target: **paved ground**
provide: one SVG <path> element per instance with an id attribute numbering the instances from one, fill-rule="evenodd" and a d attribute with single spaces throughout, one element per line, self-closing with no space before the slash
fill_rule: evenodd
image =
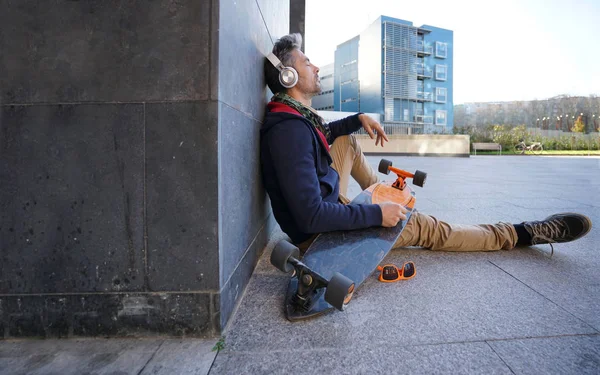
<path id="1" fill-rule="evenodd" d="M 78 374 L 82 373 L 171 374 L 372 373 L 599 374 L 600 367 L 600 157 L 477 156 L 468 158 L 393 157 L 394 165 L 407 170 L 421 169 L 429 173 L 424 189 L 417 188 L 419 210 L 450 222 L 470 224 L 502 221 L 515 222 L 542 218 L 554 212 L 575 211 L 588 215 L 596 225 L 588 236 L 576 242 L 556 246 L 553 258 L 548 245 L 498 252 L 451 253 L 412 249 L 394 250 L 385 261 L 399 264 L 410 259 L 416 263 L 417 275 L 414 279 L 391 284 L 378 283 L 375 276 L 360 288 L 346 311 L 336 312 L 307 322 L 289 323 L 283 316 L 283 297 L 288 277 L 271 266 L 267 261 L 278 234 L 268 246 L 225 333 L 225 348 L 217 354 L 210 350 L 216 340 L 63 340 L 0 342 L 0 374 Z M 349 196 L 359 192 L 355 184 Z M 380 158 L 370 157 L 375 166 Z"/>

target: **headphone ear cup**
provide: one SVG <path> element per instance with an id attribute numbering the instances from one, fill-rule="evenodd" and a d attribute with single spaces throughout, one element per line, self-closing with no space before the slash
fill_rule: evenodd
<path id="1" fill-rule="evenodd" d="M 297 84 L 298 80 L 298 74 L 296 70 L 292 67 L 283 67 L 283 68 L 280 72 L 279 76 L 279 80 L 281 84 L 284 88 L 289 89 L 293 87 Z"/>

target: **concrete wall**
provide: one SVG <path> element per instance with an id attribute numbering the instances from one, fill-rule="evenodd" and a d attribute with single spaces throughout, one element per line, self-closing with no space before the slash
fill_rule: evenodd
<path id="1" fill-rule="evenodd" d="M 273 0 L 203 1 L 70 1 L 0 0 L 0 197 L 0 337 L 41 336 L 52 337 L 144 334 L 150 332 L 193 335 L 216 335 L 224 327 L 254 267 L 274 222 L 260 181 L 258 155 L 258 133 L 266 95 L 262 74 L 262 58 L 271 48 L 271 36 L 287 33 L 289 4 Z"/>
<path id="2" fill-rule="evenodd" d="M 375 154 L 392 154 L 430 156 L 457 156 L 468 157 L 470 153 L 469 135 L 388 135 L 389 140 L 383 148 L 380 146 L 375 147 L 375 141 L 366 136 L 360 135 L 357 139 L 364 153 Z"/>
<path id="3" fill-rule="evenodd" d="M 236 1 L 221 1 L 219 29 L 219 72 L 217 104 L 219 113 L 219 194 L 219 238 L 221 301 L 220 325 L 224 326 L 253 271 L 259 256 L 275 224 L 261 180 L 259 153 L 259 132 L 265 109 L 266 99 L 270 94 L 266 88 L 262 71 L 264 58 L 272 50 L 275 39 L 288 33 L 290 2 L 274 0 L 240 0 Z"/>
<path id="4" fill-rule="evenodd" d="M 337 46 L 334 55 L 334 84 L 333 88 L 334 92 L 333 101 L 334 111 L 339 111 L 356 112 L 361 111 L 360 106 L 360 92 L 361 88 L 365 83 L 359 81 L 359 70 L 360 66 L 358 57 L 360 37 L 357 36 Z"/>

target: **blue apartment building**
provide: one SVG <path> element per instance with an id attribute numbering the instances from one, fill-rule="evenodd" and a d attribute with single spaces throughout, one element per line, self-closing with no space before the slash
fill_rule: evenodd
<path id="1" fill-rule="evenodd" d="M 323 108 L 333 106 L 334 111 L 375 113 L 381 115 L 381 121 L 388 132 L 398 134 L 451 133 L 453 124 L 453 31 L 427 25 L 416 27 L 411 22 L 385 16 L 381 16 L 359 35 L 337 46 L 334 59 L 333 104 L 329 99 L 318 104 Z"/>

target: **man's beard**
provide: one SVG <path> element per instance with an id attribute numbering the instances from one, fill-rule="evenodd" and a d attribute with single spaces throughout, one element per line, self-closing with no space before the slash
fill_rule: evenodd
<path id="1" fill-rule="evenodd" d="M 322 92 L 322 88 L 321 87 L 320 82 L 316 81 L 314 86 L 313 93 L 314 96 L 318 95 Z"/>

